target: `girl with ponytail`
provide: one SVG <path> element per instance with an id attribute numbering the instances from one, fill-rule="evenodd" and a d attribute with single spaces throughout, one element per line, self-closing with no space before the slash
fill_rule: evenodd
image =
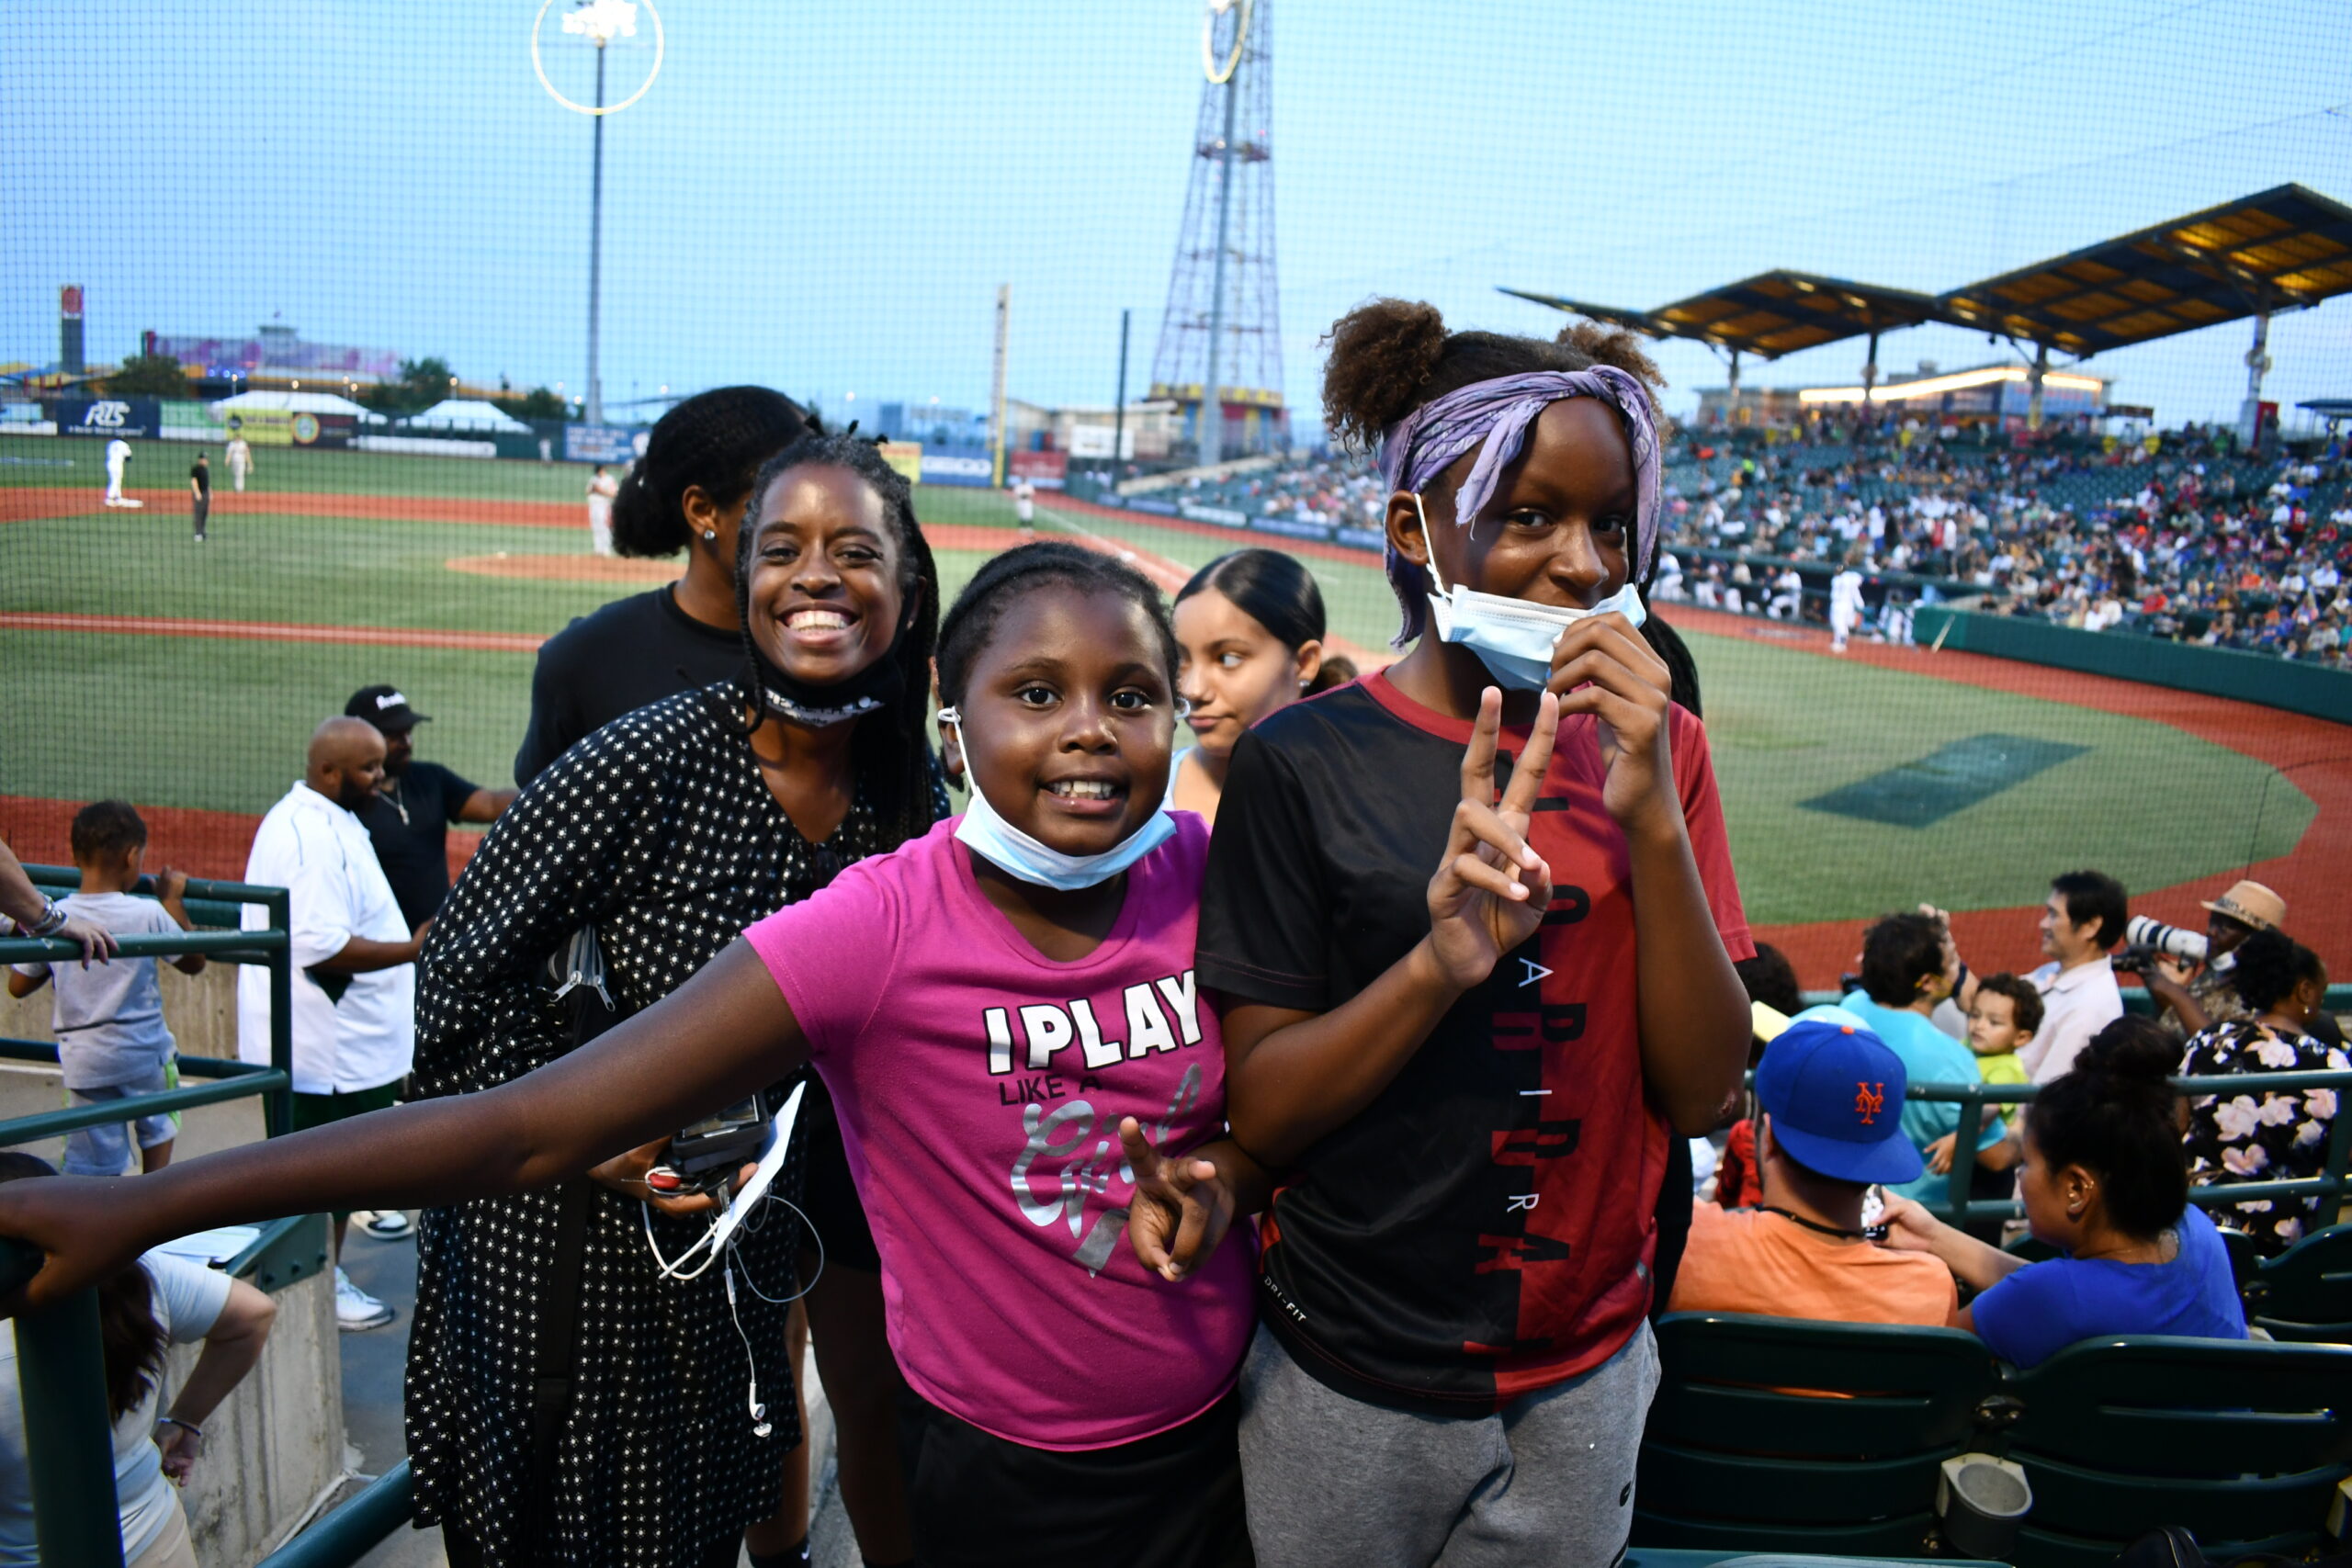
<path id="1" fill-rule="evenodd" d="M 2154 1020 L 2129 1014 L 2108 1024 L 2084 1047 L 2071 1070 L 2042 1087 L 2024 1119 L 2020 1192 L 2032 1235 L 2062 1256 L 2032 1264 L 1943 1224 L 1909 1198 L 1887 1196 L 1888 1246 L 1934 1253 L 1980 1295 L 1954 1315 L 1954 1326 L 1973 1330 L 2003 1359 L 2028 1368 L 2082 1338 L 2144 1333 L 2243 1340 L 2246 1327 L 2226 1252 L 2211 1220 L 2189 1202 L 2177 1095 L 2168 1080 L 2179 1066 L 2179 1046 Z"/>
<path id="2" fill-rule="evenodd" d="M 1690 1215 L 1690 1179 L 1668 1174 L 1681 1138 L 1709 1132 L 1746 1065 L 1751 1021 L 1734 961 L 1751 956 L 1687 655 L 1648 614 L 1641 592 L 1657 554 L 1660 501 L 1657 371 L 1629 335 L 1581 323 L 1555 341 L 1449 330 L 1432 306 L 1375 299 L 1334 325 L 1324 386 L 1327 427 L 1376 455 L 1386 489 L 1387 574 L 1402 612 L 1398 662 L 1351 686 L 1272 712 L 1232 745 L 1203 898 L 1197 977 L 1222 1005 L 1232 1135 L 1261 1166 L 1284 1172 L 1263 1228 L 1261 1325 L 1243 1373 L 1241 1450 L 1260 1563 L 1608 1562 L 1624 1547 L 1643 1416 L 1658 1374 L 1646 1316 L 1664 1257 L 1661 1215 Z"/>
<path id="3" fill-rule="evenodd" d="M 541 646 L 533 675 L 531 718 L 514 762 L 515 783 L 524 786 L 572 744 L 626 712 L 680 692 L 733 676 L 740 663 L 741 632 L 735 581 L 739 526 L 760 467 L 808 428 L 806 413 L 789 399 L 766 388 L 741 386 L 707 390 L 676 405 L 652 428 L 645 452 L 620 483 L 609 518 L 614 554 L 656 559 L 688 551 L 686 572 L 680 581 L 615 601 L 567 626 Z"/>
<path id="4" fill-rule="evenodd" d="M 1321 592 L 1309 570 L 1294 557 L 1277 550 L 1254 547 L 1227 553 L 1200 569 L 1176 596 L 1173 621 L 1179 646 L 1179 688 L 1189 705 L 1187 720 L 1197 743 L 1178 752 L 1170 770 L 1169 806 L 1197 812 L 1213 824 L 1235 743 L 1261 718 L 1292 702 L 1337 688 L 1357 678 L 1353 662 L 1325 651 L 1326 616 Z"/>

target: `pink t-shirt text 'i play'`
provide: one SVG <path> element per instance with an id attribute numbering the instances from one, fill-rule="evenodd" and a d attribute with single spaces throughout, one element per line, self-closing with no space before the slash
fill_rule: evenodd
<path id="1" fill-rule="evenodd" d="M 1140 1266 L 1124 1233 L 1134 1180 L 1122 1157 L 1117 1123 L 1132 1113 L 1162 1152 L 1188 1150 L 1223 1134 L 1222 1034 L 1193 973 L 1198 903 L 1209 835 L 1197 815 L 1179 812 L 1177 835 L 1129 870 L 1124 908 L 1107 938 L 1086 958 L 1064 964 L 1041 955 L 982 895 L 952 818 L 894 852 L 855 863 L 816 896 L 765 919 L 745 933 L 790 1005 L 838 1108 L 847 1155 L 881 1256 L 889 1337 L 910 1385 L 925 1399 L 988 1432 L 1036 1448 L 1080 1450 L 1134 1441 L 1193 1419 L 1230 1389 L 1254 1325 L 1254 1244 L 1243 1224 L 1184 1282 L 1170 1285 Z"/>

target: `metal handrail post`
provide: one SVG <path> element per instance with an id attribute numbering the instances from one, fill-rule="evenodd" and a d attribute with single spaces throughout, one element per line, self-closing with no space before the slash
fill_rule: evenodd
<path id="1" fill-rule="evenodd" d="M 265 1099 L 266 1132 L 272 1138 L 293 1131 L 291 1018 L 292 1009 L 290 890 L 272 887 L 266 892 L 272 926 L 287 933 L 284 945 L 270 954 L 270 1059 L 273 1069 L 283 1076 L 283 1082 Z"/>
<path id="2" fill-rule="evenodd" d="M 1953 1134 L 1952 1149 L 1940 1218 L 1957 1225 L 1965 1217 L 1977 1161 L 1977 1143 L 1982 1132 L 1983 1096 L 1981 1091 L 1962 1095 L 1960 1114 Z"/>
<path id="3" fill-rule="evenodd" d="M 27 1444 L 36 1538 L 41 1562 L 122 1568 L 123 1555 L 96 1292 L 86 1290 L 15 1320 L 20 1393 L 27 1433 L 40 1432 L 41 1441 Z"/>

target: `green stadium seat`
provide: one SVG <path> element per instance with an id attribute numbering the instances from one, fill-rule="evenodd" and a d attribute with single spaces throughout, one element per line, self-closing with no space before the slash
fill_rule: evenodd
<path id="1" fill-rule="evenodd" d="M 2278 1341 L 2352 1343 L 2352 1224 L 2340 1224 L 2306 1235 L 2280 1255 L 2261 1264 L 2252 1281 L 2241 1281 L 2250 1324 L 2257 1325 Z"/>
<path id="2" fill-rule="evenodd" d="M 2026 1469 L 2035 1498 L 2011 1559 L 2020 1568 L 2104 1568 L 2130 1540 L 2161 1525 L 2185 1526 L 2218 1562 L 2254 1551 L 2296 1553 L 2320 1543 L 2330 1496 L 2352 1460 L 2352 1347 L 2226 1341 L 2162 1337 L 2124 1337 L 2074 1345 L 2034 1370 L 2010 1372 L 2004 1385 L 2019 1408 L 2006 1435 L 2007 1456 Z"/>
<path id="3" fill-rule="evenodd" d="M 1980 1340 L 1960 1330 L 1828 1323 L 1731 1314 L 1668 1314 L 1657 1325 L 1664 1378 L 1649 1416 L 1637 1481 L 1633 1540 L 1655 1548 L 1916 1555 L 1927 1550 L 1940 1462 L 1973 1447 L 1980 1421 L 1997 1411 L 1998 1369 Z"/>

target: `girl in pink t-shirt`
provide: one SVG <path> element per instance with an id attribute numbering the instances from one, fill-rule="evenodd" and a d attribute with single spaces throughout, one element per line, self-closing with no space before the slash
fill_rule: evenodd
<path id="1" fill-rule="evenodd" d="M 1161 808 L 1175 724 L 1175 642 L 1157 591 L 1106 556 L 1048 542 L 1011 551 L 983 567 L 943 624 L 937 660 L 947 767 L 973 783 L 971 809 L 919 840 L 848 867 L 823 891 L 762 921 L 670 996 L 549 1066 L 484 1092 L 437 1099 L 179 1165 L 130 1187 L 61 1179 L 0 1191 L 0 1234 L 32 1240 L 50 1258 L 17 1308 L 87 1284 L 162 1237 L 292 1209 L 424 1206 L 536 1187 L 666 1134 L 813 1060 L 831 1089 L 882 1260 L 890 1336 L 910 1387 L 903 1416 L 915 1547 L 925 1564 L 1248 1564 L 1232 1388 L 1254 1325 L 1254 1245 L 1232 1216 L 1262 1206 L 1265 1176 L 1224 1136 L 1223 1042 L 1192 968 L 1207 833 L 1197 817 Z"/>

